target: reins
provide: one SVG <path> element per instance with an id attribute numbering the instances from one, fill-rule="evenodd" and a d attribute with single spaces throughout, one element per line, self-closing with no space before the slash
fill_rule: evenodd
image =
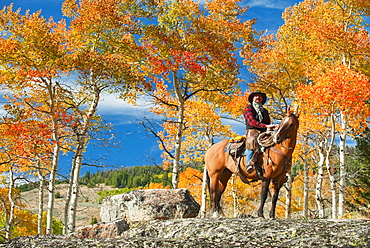
<path id="1" fill-rule="evenodd" d="M 279 150 L 274 147 L 276 144 L 274 141 L 274 139 L 275 133 L 270 132 L 272 131 L 267 131 L 267 132 L 260 134 L 257 139 L 258 143 L 261 147 L 267 148 L 268 152 L 267 153 L 267 159 L 269 159 L 265 162 L 268 164 L 270 159 L 270 155 L 269 151 L 271 150 L 275 152 L 275 153 L 283 158 L 284 162 L 284 170 L 282 174 L 284 174 L 288 171 L 288 167 L 291 162 L 291 158 L 288 158 L 283 152 Z M 294 147 L 287 147 L 281 146 L 281 147 L 289 149 L 294 149 Z"/>

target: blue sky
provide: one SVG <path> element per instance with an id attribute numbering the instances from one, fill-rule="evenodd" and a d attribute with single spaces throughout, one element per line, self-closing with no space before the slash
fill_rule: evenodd
<path id="1" fill-rule="evenodd" d="M 115 133 L 116 141 L 119 148 L 109 147 L 105 149 L 93 143 L 88 147 L 88 151 L 85 157 L 86 163 L 93 163 L 99 165 L 109 165 L 111 168 L 123 166 L 148 165 L 159 164 L 161 161 L 157 142 L 154 138 L 146 134 L 140 124 L 139 124 L 143 116 L 148 114 L 148 110 L 146 102 L 142 99 L 139 104 L 135 107 L 115 98 L 113 95 L 105 95 L 99 107 L 99 113 L 105 121 L 113 124 L 115 128 L 111 133 Z M 300 2 L 293 0 L 243 0 L 241 5 L 250 7 L 246 14 L 247 19 L 257 18 L 257 22 L 254 28 L 260 31 L 268 30 L 269 33 L 276 33 L 278 28 L 284 23 L 281 17 L 282 12 L 288 7 Z M 41 10 L 42 15 L 46 18 L 53 17 L 56 21 L 62 19 L 61 8 L 63 0 L 17 0 L 9 1 L 0 0 L 1 7 L 14 3 L 14 9 L 21 8 L 21 13 L 28 9 L 32 12 Z M 244 125 L 235 123 L 227 123 L 233 125 L 233 130 L 237 133 L 244 133 Z M 67 175 L 69 166 L 63 159 L 61 162 L 61 174 Z M 86 165 L 82 170 L 82 175 L 88 170 L 93 172 L 101 168 L 88 167 Z"/>

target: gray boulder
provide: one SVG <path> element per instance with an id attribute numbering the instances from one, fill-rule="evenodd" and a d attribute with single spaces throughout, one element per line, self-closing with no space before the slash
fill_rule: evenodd
<path id="1" fill-rule="evenodd" d="M 148 190 L 135 190 L 124 194 L 111 196 L 105 198 L 101 207 L 100 215 L 103 222 L 112 222 L 116 220 L 122 219 L 129 223 L 153 220 L 163 220 L 181 218 L 193 218 L 197 216 L 201 206 L 196 202 L 187 189 L 150 189 Z"/>
<path id="2" fill-rule="evenodd" d="M 113 238 L 118 236 L 123 232 L 129 229 L 130 228 L 126 221 L 122 220 L 116 220 L 116 221 L 109 223 L 102 223 L 91 225 L 80 227 L 77 229 L 75 234 L 77 238 L 83 239 L 88 238 Z"/>

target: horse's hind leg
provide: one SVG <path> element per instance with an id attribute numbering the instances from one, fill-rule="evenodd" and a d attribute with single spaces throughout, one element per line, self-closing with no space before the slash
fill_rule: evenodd
<path id="1" fill-rule="evenodd" d="M 219 182 L 220 195 L 222 195 L 226 189 L 228 181 L 232 175 L 232 172 L 228 169 L 226 168 L 222 173 L 220 177 Z"/>
<path id="2" fill-rule="evenodd" d="M 222 214 L 222 209 L 220 205 L 220 203 L 221 197 L 224 192 L 226 189 L 228 181 L 232 175 L 232 172 L 228 169 L 226 168 L 222 173 L 220 177 L 219 184 L 219 189 L 220 195 L 218 204 L 219 206 L 220 211 Z"/>
<path id="3" fill-rule="evenodd" d="M 216 176 L 210 177 L 210 183 L 209 187 L 211 206 L 211 210 L 213 214 L 213 216 L 217 216 L 217 214 L 219 211 L 219 196 L 220 198 L 219 189 L 219 175 L 214 175 Z"/>
<path id="4" fill-rule="evenodd" d="M 222 214 L 222 209 L 220 203 L 221 197 L 225 190 L 227 185 L 227 183 L 230 178 L 232 174 L 230 170 L 226 169 L 219 175 L 214 177 L 210 177 L 210 189 L 211 205 L 211 209 L 213 213 L 213 217 L 217 217 Z"/>

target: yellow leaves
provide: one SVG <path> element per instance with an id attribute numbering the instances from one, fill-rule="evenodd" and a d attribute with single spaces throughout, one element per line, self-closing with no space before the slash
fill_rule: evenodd
<path id="1" fill-rule="evenodd" d="M 258 76 L 255 87 L 264 88 L 274 97 L 294 98 L 298 100 L 298 104 L 302 112 L 300 132 L 307 133 L 311 131 L 324 131 L 330 124 L 327 118 L 332 113 L 336 115 L 342 111 L 349 118 L 348 123 L 352 130 L 361 130 L 360 125 L 366 125 L 366 118 L 369 114 L 364 99 L 369 99 L 368 93 L 360 90 L 369 88 L 369 78 L 360 72 L 366 72 L 367 62 L 366 54 L 369 49 L 369 34 L 361 25 L 361 17 L 357 14 L 358 9 L 351 4 L 340 6 L 338 2 L 322 0 L 306 0 L 288 9 L 282 14 L 285 22 L 278 32 L 275 38 L 267 36 L 260 41 L 261 47 L 254 53 L 244 52 L 245 62 L 252 67 L 252 72 Z M 348 3 L 352 1 L 344 1 Z"/>
<path id="2" fill-rule="evenodd" d="M 252 215 L 256 212 L 260 196 L 260 183 L 256 183 L 246 184 L 242 182 L 238 176 L 234 175 L 229 181 L 225 192 L 223 195 L 222 201 L 223 205 L 223 209 L 227 211 L 227 216 L 232 217 L 239 213 L 244 213 Z"/>
<path id="3" fill-rule="evenodd" d="M 216 137 L 221 138 L 231 137 L 235 135 L 231 130 L 231 126 L 223 124 L 220 115 L 213 104 L 205 102 L 199 99 L 199 100 L 190 101 L 187 106 L 188 106 L 188 112 L 186 116 L 186 124 L 187 128 L 184 133 L 185 139 L 183 145 L 184 146 L 183 159 L 184 162 L 197 161 L 201 161 L 206 150 L 210 145 L 210 140 Z"/>
<path id="4" fill-rule="evenodd" d="M 12 236 L 9 238 L 13 238 L 21 236 L 36 235 L 37 233 L 37 216 L 28 211 L 22 210 L 25 208 L 25 204 L 21 202 L 19 190 L 12 188 L 13 193 L 12 198 L 15 204 L 13 219 L 13 223 L 9 224 L 13 225 L 12 230 Z M 0 223 L 4 223 L 9 221 L 9 215 L 11 212 L 11 205 L 9 197 L 9 188 L 0 188 Z M 4 229 L 0 230 L 0 235 L 4 237 Z"/>
<path id="5" fill-rule="evenodd" d="M 14 215 L 15 213 L 16 222 L 19 223 L 14 228 L 13 233 L 13 237 L 27 236 L 36 235 L 38 234 L 37 221 L 37 215 L 33 214 L 29 211 L 23 210 L 17 208 L 16 207 Z"/>
<path id="6" fill-rule="evenodd" d="M 127 11 L 123 8 L 124 2 L 113 0 L 81 0 L 78 5 L 76 1 L 71 1 L 69 0 L 64 2 L 63 7 L 64 13 L 73 17 L 71 24 L 71 26 L 75 32 L 74 35 L 91 33 L 92 34 L 101 35 L 104 31 L 117 29 L 118 30 L 125 30 L 127 31 L 133 26 L 137 24 L 133 21 L 134 17 L 131 12 Z M 105 37 L 109 39 L 109 35 Z M 113 34 L 111 38 L 115 37 Z"/>
<path id="7" fill-rule="evenodd" d="M 136 92 L 142 90 L 136 84 L 143 81 L 140 74 L 138 67 L 142 60 L 141 51 L 133 35 L 139 32 L 140 29 L 139 24 L 136 20 L 142 13 L 139 8 L 135 3 L 130 1 L 100 0 L 89 1 L 83 0 L 79 1 L 65 1 L 64 11 L 72 11 L 73 18 L 70 23 L 69 29 L 65 36 L 65 48 L 67 52 L 65 59 L 67 68 L 76 70 L 82 74 L 93 72 L 102 82 L 112 83 L 108 86 L 118 86 L 122 83 L 127 85 L 121 88 L 128 89 L 121 95 L 127 97 L 131 100 L 135 99 Z"/>
<path id="8" fill-rule="evenodd" d="M 199 2 L 188 0 L 171 2 L 158 6 L 160 10 L 159 19 L 160 27 L 152 26 L 146 30 L 143 39 L 143 43 L 148 55 L 149 67 L 143 67 L 153 88 L 153 101 L 156 105 L 150 111 L 165 117 L 166 122 L 162 124 L 164 131 L 157 133 L 166 146 L 167 151 L 174 151 L 175 144 L 175 137 L 181 136 L 181 161 L 185 163 L 192 160 L 201 160 L 202 154 L 209 145 L 214 136 L 223 136 L 231 133 L 230 126 L 222 125 L 218 111 L 228 111 L 240 116 L 237 112 L 236 105 L 245 105 L 241 100 L 238 104 L 239 97 L 232 102 L 228 102 L 229 108 L 221 107 L 231 96 L 223 97 L 237 90 L 236 86 L 240 82 L 237 78 L 238 68 L 236 57 L 237 48 L 234 43 L 249 42 L 252 22 L 243 22 L 237 19 L 235 13 L 242 15 L 243 11 L 238 5 L 238 1 L 221 0 L 207 3 L 205 12 Z M 171 82 L 171 74 L 175 77 L 179 86 L 174 86 L 175 82 Z M 179 112 L 183 110 L 180 104 L 184 104 L 184 114 Z M 179 131 L 180 121 L 183 126 Z M 206 11 L 214 7 L 214 11 Z M 164 153 L 165 158 L 169 157 Z"/>
<path id="9" fill-rule="evenodd" d="M 19 44 L 15 40 L 7 39 L 1 37 L 0 40 L 0 47 L 1 57 L 2 57 L 6 54 L 10 52 L 12 53 L 16 53 L 18 48 L 19 48 Z"/>
<path id="10" fill-rule="evenodd" d="M 14 67 L 20 67 L 26 64 L 28 66 L 48 68 L 50 72 L 55 71 L 55 60 L 61 56 L 60 51 L 60 44 L 62 41 L 61 35 L 65 29 L 65 22 L 54 23 L 52 19 L 48 21 L 41 17 L 39 12 L 32 14 L 28 14 L 22 15 L 18 12 L 13 12 L 11 8 L 9 8 L 5 11 L 0 11 L 0 19 L 4 21 L 0 27 L 1 31 L 6 31 L 7 35 L 1 39 L 0 46 L 1 53 L 0 62 L 3 66 L 9 63 Z"/>
<path id="11" fill-rule="evenodd" d="M 361 38 L 356 38 L 358 33 L 363 33 L 363 27 L 360 26 L 361 18 L 356 13 L 357 10 L 350 5 L 342 6 L 332 1 L 310 1 L 306 0 L 300 4 L 295 6 L 291 9 L 284 25 L 280 28 L 279 32 L 282 38 L 293 45 L 300 46 L 299 53 L 305 52 L 307 56 L 311 57 L 320 62 L 329 65 L 340 61 L 345 54 L 357 54 L 352 60 L 364 59 L 361 54 L 366 50 L 366 45 L 362 46 Z M 307 73 L 315 67 L 311 67 L 305 72 Z"/>
<path id="12" fill-rule="evenodd" d="M 183 163 L 194 161 L 201 161 L 203 158 L 203 154 L 210 144 L 210 140 L 215 136 L 220 137 L 229 137 L 234 135 L 231 131 L 231 126 L 223 125 L 220 115 L 216 110 L 215 106 L 211 103 L 204 102 L 198 98 L 186 100 L 185 106 L 184 121 L 185 127 L 182 131 L 183 138 L 182 141 L 182 146 L 183 150 L 181 153 L 181 159 Z M 162 124 L 163 130 L 157 133 L 158 135 L 165 144 L 168 151 L 172 151 L 174 147 L 175 138 L 178 131 L 178 124 L 176 120 L 178 112 L 174 106 L 167 106 L 163 104 L 162 105 L 158 105 L 152 108 L 151 111 L 168 119 L 168 121 Z M 174 99 L 169 98 L 166 102 L 176 104 Z M 158 84 L 158 90 L 162 87 L 167 88 L 162 84 Z M 165 153 L 163 157 L 169 159 Z M 159 147 L 163 149 L 161 142 Z M 167 98 L 162 97 L 162 100 Z"/>
<path id="13" fill-rule="evenodd" d="M 247 91 L 243 93 L 241 92 L 237 92 L 233 95 L 230 98 L 230 100 L 225 102 L 224 105 L 226 111 L 236 118 L 238 118 L 244 111 L 245 107 L 249 104 L 248 97 L 250 93 L 250 91 Z"/>
<path id="14" fill-rule="evenodd" d="M 62 4 L 62 11 L 64 15 L 68 17 L 72 17 L 76 14 L 78 6 L 77 1 L 78 0 L 64 0 Z"/>
<path id="15" fill-rule="evenodd" d="M 214 0 L 212 1 L 206 1 L 205 5 L 209 10 L 212 14 L 219 15 L 224 15 L 230 17 L 234 17 L 241 13 L 243 13 L 248 9 L 246 8 L 242 8 L 237 4 L 241 1 L 239 0 Z"/>

